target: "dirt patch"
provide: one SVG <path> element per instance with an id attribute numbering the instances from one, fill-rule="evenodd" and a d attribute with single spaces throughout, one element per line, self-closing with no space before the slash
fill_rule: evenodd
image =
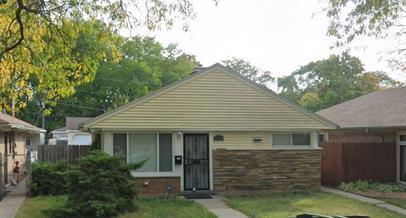
<path id="1" fill-rule="evenodd" d="M 385 198 L 398 199 L 402 199 L 406 200 L 406 192 L 380 192 L 372 190 L 368 190 L 366 191 L 358 192 L 358 194 L 368 197 L 375 198 Z"/>

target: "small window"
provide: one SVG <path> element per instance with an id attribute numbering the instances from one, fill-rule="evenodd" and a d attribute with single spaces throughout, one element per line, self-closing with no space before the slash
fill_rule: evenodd
<path id="1" fill-rule="evenodd" d="M 291 145 L 290 138 L 291 137 L 290 134 L 273 134 L 272 137 L 273 141 L 273 145 Z"/>
<path id="2" fill-rule="evenodd" d="M 162 172 L 171 172 L 172 170 L 172 134 L 168 133 L 161 133 L 163 134 L 159 134 L 159 171 Z"/>
<path id="3" fill-rule="evenodd" d="M 127 134 L 120 133 L 118 134 L 114 134 L 113 137 L 113 155 L 116 156 L 120 157 L 124 160 L 126 161 L 127 157 Z"/>
<path id="4" fill-rule="evenodd" d="M 272 134 L 272 144 L 275 146 L 310 146 L 311 144 L 311 139 L 310 134 L 306 133 L 292 133 L 294 134 L 288 133 L 280 133 L 276 134 Z"/>
<path id="5" fill-rule="evenodd" d="M 299 146 L 302 145 L 310 145 L 310 134 L 293 134 L 292 137 L 292 144 L 295 145 Z"/>
<path id="6" fill-rule="evenodd" d="M 28 139 L 26 141 L 26 146 L 28 149 L 31 145 L 31 141 L 32 140 Z"/>
<path id="7" fill-rule="evenodd" d="M 224 136 L 222 135 L 215 135 L 213 139 L 213 141 L 224 141 Z"/>
<path id="8" fill-rule="evenodd" d="M 406 135 L 400 135 L 400 141 L 406 141 Z"/>

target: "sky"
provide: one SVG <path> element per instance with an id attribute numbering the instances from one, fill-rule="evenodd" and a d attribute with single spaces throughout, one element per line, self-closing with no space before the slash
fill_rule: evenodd
<path id="1" fill-rule="evenodd" d="M 194 54 L 203 66 L 209 66 L 213 64 L 232 57 L 243 58 L 263 70 L 269 70 L 275 78 L 288 75 L 295 70 L 310 62 L 328 58 L 329 55 L 341 53 L 338 49 L 331 49 L 334 39 L 326 36 L 328 21 L 327 17 L 321 12 L 324 2 L 320 0 L 254 0 L 248 1 L 238 0 L 219 0 L 217 7 L 213 0 L 192 0 L 197 17 L 189 22 L 189 31 L 185 32 L 180 26 L 176 26 L 170 30 L 163 30 L 151 32 L 144 29 L 137 32 L 127 32 L 126 36 L 138 34 L 152 36 L 165 45 L 176 43 L 180 49 L 189 54 Z M 394 43 L 387 39 L 379 39 L 365 38 L 351 45 L 351 54 L 360 58 L 368 71 L 381 70 L 386 72 L 395 79 L 406 81 L 405 74 L 391 69 L 383 57 L 388 49 Z"/>

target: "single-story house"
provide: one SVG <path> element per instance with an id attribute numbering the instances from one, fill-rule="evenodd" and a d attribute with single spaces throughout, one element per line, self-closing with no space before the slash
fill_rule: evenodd
<path id="1" fill-rule="evenodd" d="M 329 130 L 327 142 L 323 144 L 323 168 L 323 182 L 327 185 L 337 185 L 341 182 L 346 182 L 358 180 L 373 180 L 381 182 L 406 182 L 406 87 L 401 87 L 377 91 L 320 111 L 317 114 L 339 125 L 339 129 Z"/>
<path id="2" fill-rule="evenodd" d="M 46 130 L 39 128 L 19 119 L 11 116 L 4 113 L 0 113 L 0 154 L 2 158 L 5 167 L 1 170 L 4 174 L 4 184 L 10 184 L 12 176 L 12 171 L 17 160 L 21 169 L 20 172 L 21 176 L 23 173 L 28 149 L 33 150 L 37 144 L 44 144 Z"/>
<path id="3" fill-rule="evenodd" d="M 76 145 L 91 145 L 92 143 L 92 137 L 91 133 L 82 131 L 80 130 L 80 126 L 86 121 L 87 121 L 93 118 L 90 117 L 66 117 L 66 123 L 65 127 L 59 128 L 51 131 L 52 137 L 53 138 L 49 139 L 48 144 L 53 145 L 59 144 Z"/>
<path id="4" fill-rule="evenodd" d="M 118 156 L 131 163 L 148 159 L 143 167 L 133 173 L 138 182 L 141 194 L 161 194 L 168 190 L 175 192 L 196 192 L 243 193 L 312 189 L 318 189 L 320 185 L 320 150 L 318 146 L 318 132 L 336 128 L 335 124 L 286 100 L 267 88 L 259 85 L 234 72 L 220 64 L 215 64 L 209 67 L 199 69 L 184 79 L 84 123 L 83 128 L 100 135 L 101 147 L 106 153 Z"/>

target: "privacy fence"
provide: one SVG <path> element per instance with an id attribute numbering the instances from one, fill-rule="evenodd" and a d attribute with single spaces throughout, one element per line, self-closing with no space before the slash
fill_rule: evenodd
<path id="1" fill-rule="evenodd" d="M 394 182 L 396 179 L 396 143 L 321 143 L 322 151 L 322 184 L 329 186 L 336 186 L 343 182 L 352 182 L 358 180 L 371 180 L 379 182 Z"/>
<path id="2" fill-rule="evenodd" d="M 72 145 L 38 145 L 36 150 L 37 154 L 37 159 L 40 161 L 52 162 L 59 161 L 65 161 L 72 162 L 79 157 L 86 155 L 89 151 L 90 150 L 90 146 Z"/>

